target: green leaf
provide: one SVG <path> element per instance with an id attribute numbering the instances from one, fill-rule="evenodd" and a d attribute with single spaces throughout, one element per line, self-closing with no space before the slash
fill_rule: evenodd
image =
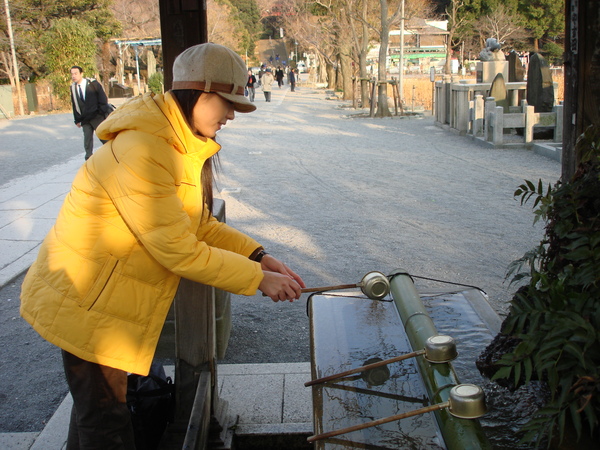
<path id="1" fill-rule="evenodd" d="M 507 366 L 504 367 L 502 367 L 492 376 L 492 380 L 503 379 L 509 378 L 513 367 Z"/>
<path id="2" fill-rule="evenodd" d="M 580 261 L 589 259 L 592 257 L 592 253 L 588 246 L 584 246 L 576 249 L 566 254 L 565 257 L 566 258 L 572 261 Z"/>
<path id="3" fill-rule="evenodd" d="M 580 413 L 577 412 L 577 406 L 575 402 L 572 402 L 569 406 L 570 413 L 572 422 L 575 429 L 576 430 L 577 440 L 579 440 L 581 436 L 582 428 L 581 418 Z"/>
<path id="4" fill-rule="evenodd" d="M 517 363 L 514 367 L 514 382 L 515 386 L 519 386 L 521 384 L 519 383 L 521 376 L 521 363 Z"/>
<path id="5" fill-rule="evenodd" d="M 566 410 L 562 410 L 558 415 L 559 438 L 559 442 L 562 443 L 564 438 L 565 425 L 566 419 Z"/>
<path id="6" fill-rule="evenodd" d="M 584 354 L 581 348 L 573 342 L 568 342 L 564 345 L 563 349 L 565 352 L 575 357 L 579 361 L 580 365 L 584 368 L 586 367 L 586 363 L 585 359 Z"/>
<path id="7" fill-rule="evenodd" d="M 594 431 L 598 425 L 598 418 L 595 413 L 594 409 L 592 406 L 592 402 L 589 402 L 584 409 L 584 413 L 585 413 L 590 431 L 591 432 L 593 433 L 593 429 Z"/>
<path id="8" fill-rule="evenodd" d="M 527 357 L 524 361 L 525 377 L 525 384 L 529 383 L 531 379 L 533 370 L 533 366 L 532 359 Z"/>
<path id="9" fill-rule="evenodd" d="M 527 180 L 525 180 L 527 187 L 529 190 L 535 192 L 535 186 L 531 181 Z"/>

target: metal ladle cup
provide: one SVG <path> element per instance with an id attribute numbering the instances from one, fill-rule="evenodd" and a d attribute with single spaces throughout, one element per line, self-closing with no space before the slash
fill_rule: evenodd
<path id="1" fill-rule="evenodd" d="M 387 276 L 380 272 L 376 271 L 372 271 L 364 275 L 361 281 L 357 285 L 365 295 L 371 299 L 376 300 L 382 299 L 390 293 L 390 282 Z"/>
<path id="2" fill-rule="evenodd" d="M 431 363 L 445 363 L 454 360 L 458 355 L 455 341 L 451 336 L 443 335 L 435 335 L 437 336 L 432 336 L 427 339 L 425 345 L 425 351 L 424 358 Z"/>
<path id="3" fill-rule="evenodd" d="M 448 401 L 449 405 L 449 413 L 456 417 L 467 419 L 474 419 L 483 416 L 487 411 L 487 407 L 485 401 L 485 395 L 481 387 L 473 384 L 462 384 L 453 387 L 450 392 Z"/>
<path id="4" fill-rule="evenodd" d="M 450 392 L 448 401 L 407 412 L 349 427 L 317 435 L 310 436 L 307 441 L 312 442 L 371 427 L 438 410 L 448 408 L 450 414 L 456 417 L 466 419 L 475 419 L 484 415 L 487 411 L 484 392 L 479 386 L 471 384 L 462 384 L 453 387 Z"/>
<path id="5" fill-rule="evenodd" d="M 301 289 L 301 293 L 319 292 L 360 287 L 360 288 L 364 295 L 373 300 L 379 300 L 390 294 L 390 283 L 388 278 L 383 273 L 376 271 L 366 273 L 359 283 L 320 287 L 306 288 Z"/>
<path id="6" fill-rule="evenodd" d="M 315 385 L 331 381 L 361 372 L 365 372 L 396 362 L 423 355 L 426 360 L 433 364 L 444 363 L 451 361 L 456 358 L 458 354 L 456 348 L 455 341 L 452 337 L 444 335 L 437 335 L 427 338 L 424 349 L 405 354 L 389 359 L 373 362 L 367 361 L 366 365 L 328 376 L 316 379 L 305 383 L 306 387 Z"/>

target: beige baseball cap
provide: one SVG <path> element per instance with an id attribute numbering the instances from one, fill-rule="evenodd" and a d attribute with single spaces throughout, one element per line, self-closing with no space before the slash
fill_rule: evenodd
<path id="1" fill-rule="evenodd" d="M 224 46 L 212 43 L 205 43 L 190 47 L 176 57 L 173 67 L 173 81 L 172 90 L 191 89 L 214 93 L 233 103 L 236 111 L 246 113 L 256 110 L 256 106 L 245 97 L 244 92 L 248 77 L 246 65 L 238 54 Z"/>

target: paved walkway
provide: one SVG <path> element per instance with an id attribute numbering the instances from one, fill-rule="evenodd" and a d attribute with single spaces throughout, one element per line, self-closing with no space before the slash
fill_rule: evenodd
<path id="1" fill-rule="evenodd" d="M 290 254 L 290 260 L 310 284 L 318 285 L 359 280 L 366 271 L 377 269 L 388 272 L 401 265 L 414 274 L 477 285 L 487 291 L 495 309 L 501 313 L 509 296 L 503 279 L 507 265 L 538 242 L 542 227 L 531 227 L 533 216 L 528 206 L 522 207 L 512 197 L 513 190 L 526 179 L 553 183 L 560 177 L 560 163 L 521 148 L 503 149 L 485 148 L 470 139 L 436 127 L 432 118 L 350 119 L 353 110 L 340 107 L 342 102 L 325 100 L 324 92 L 300 87 L 298 92 L 290 93 L 286 88 L 273 90 L 273 103 L 264 103 L 261 92 L 257 93 L 258 112 L 241 115 L 221 132 L 219 139 L 224 148 L 220 155 L 222 171 L 217 186 L 226 202 L 228 221 L 261 240 L 273 251 L 281 255 Z M 38 245 L 52 224 L 83 157 L 76 155 L 48 169 L 10 181 L 0 188 L 0 286 L 27 268 L 35 256 Z M 35 130 L 42 121 L 49 133 L 68 119 L 63 116 L 25 119 Z M 1 149 L 23 144 L 24 136 L 11 134 L 10 129 L 1 129 Z M 65 143 L 56 138 L 46 145 L 60 147 Z"/>
<path id="2" fill-rule="evenodd" d="M 264 103 L 261 91 L 257 92 L 257 113 L 239 116 L 220 133 L 222 173 L 217 186 L 227 204 L 227 222 L 252 235 L 301 274 L 310 287 L 356 282 L 370 270 L 390 272 L 401 267 L 416 275 L 480 286 L 489 295 L 492 307 L 502 314 L 511 293 L 503 278 L 507 265 L 540 241 L 542 226 L 533 227 L 530 207 L 520 207 L 511 194 L 525 178 L 553 183 L 560 177 L 560 163 L 521 148 L 491 149 L 435 126 L 432 118 L 350 118 L 355 112 L 338 101 L 326 100 L 324 92 L 300 86 L 297 92 L 274 89 L 272 103 Z M 24 271 L 35 258 L 40 242 L 52 224 L 72 180 L 83 159 L 82 153 L 41 171 L 13 179 L 0 187 L 0 287 Z M 37 434 L 24 433 L 10 439 L 0 435 L 0 448 L 28 449 Z M 21 119 L 38 131 L 41 122 L 50 134 L 66 120 L 64 115 L 50 118 Z M 7 126 L 0 128 L 0 164 L 4 150 L 23 144 L 23 136 L 13 136 Z M 309 375 L 307 365 L 268 367 L 269 371 L 292 372 L 303 379 Z M 64 432 L 65 423 L 59 411 L 58 420 L 50 422 L 43 433 Z M 304 306 L 295 304 L 287 310 L 285 321 L 304 315 Z M 298 410 L 300 423 L 306 423 L 307 401 L 304 393 Z M 234 300 L 242 306 L 250 303 L 257 316 L 262 314 L 255 298 Z M 64 145 L 59 136 L 46 145 Z M 293 337 L 285 342 L 294 345 Z"/>
<path id="3" fill-rule="evenodd" d="M 310 435 L 313 431 L 311 390 L 304 387 L 304 383 L 310 380 L 310 363 L 273 364 L 219 365 L 219 398 L 227 403 L 230 414 L 239 416 L 236 429 L 236 435 L 248 437 L 291 434 L 298 435 Z M 65 447 L 72 402 L 69 394 L 58 407 L 52 418 L 41 432 L 15 433 L 0 433 L 0 448 L 4 450 L 59 450 Z M 174 367 L 165 367 L 168 376 L 174 377 L 173 373 Z"/>

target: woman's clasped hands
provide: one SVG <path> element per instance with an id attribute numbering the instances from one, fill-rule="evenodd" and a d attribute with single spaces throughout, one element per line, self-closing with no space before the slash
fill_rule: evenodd
<path id="1" fill-rule="evenodd" d="M 306 287 L 301 277 L 293 271 L 284 263 L 267 253 L 261 260 L 261 267 L 263 271 L 264 277 L 259 286 L 259 290 L 265 295 L 269 297 L 275 302 L 289 300 L 290 302 L 299 298 L 302 293 L 301 289 Z"/>

